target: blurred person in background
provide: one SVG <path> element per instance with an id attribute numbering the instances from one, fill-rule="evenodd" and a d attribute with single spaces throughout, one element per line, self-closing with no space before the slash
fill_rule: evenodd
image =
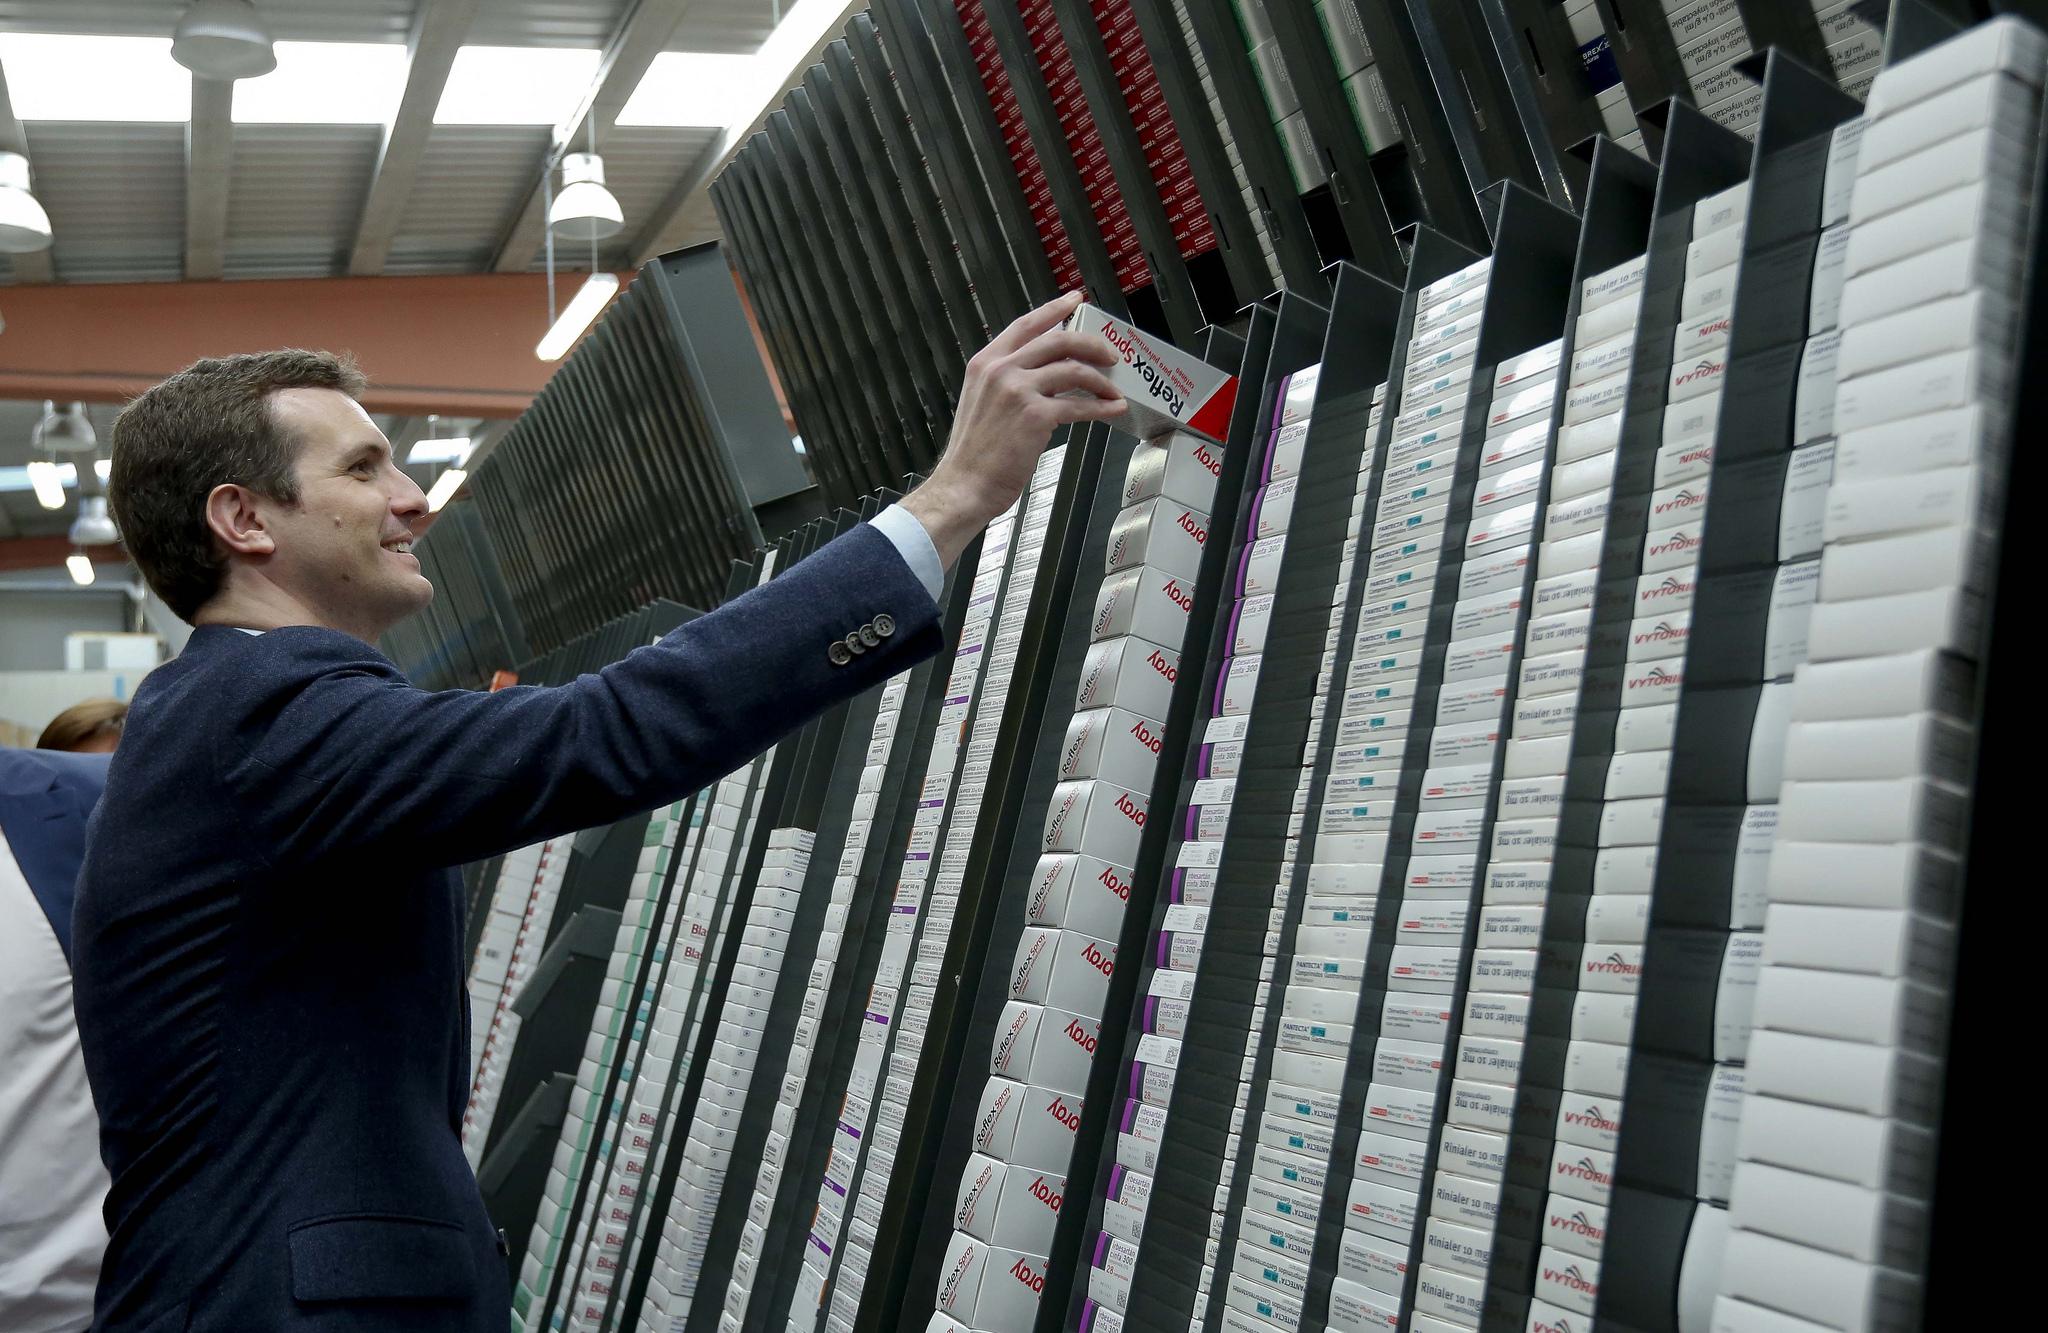
<path id="1" fill-rule="evenodd" d="M 55 717 L 42 732 L 37 742 L 38 749 L 79 753 L 107 754 L 114 751 L 119 740 L 128 708 L 127 704 L 111 699 L 85 701 L 66 709 Z"/>
<path id="2" fill-rule="evenodd" d="M 10 1333 L 72 1333 L 90 1326 L 94 1289 L 107 1237 L 100 1209 L 109 1181 L 99 1156 L 97 1117 L 81 1056 L 72 1002 L 71 931 L 74 888 L 84 852 L 87 821 L 106 779 L 108 756 L 0 748 L 0 1329 Z"/>

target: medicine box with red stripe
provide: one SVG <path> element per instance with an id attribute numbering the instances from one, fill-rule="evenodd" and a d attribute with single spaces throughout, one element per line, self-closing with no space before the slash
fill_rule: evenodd
<path id="1" fill-rule="evenodd" d="M 1238 391 L 1238 377 L 1212 366 L 1094 306 L 1083 303 L 1066 319 L 1064 327 L 1104 338 L 1119 354 L 1119 360 L 1108 369 L 1109 378 L 1128 403 L 1128 411 L 1113 423 L 1118 428 L 1147 440 L 1177 430 L 1188 430 L 1219 442 L 1226 436 Z"/>

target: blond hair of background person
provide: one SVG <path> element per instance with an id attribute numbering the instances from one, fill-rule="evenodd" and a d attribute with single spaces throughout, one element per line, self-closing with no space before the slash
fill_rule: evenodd
<path id="1" fill-rule="evenodd" d="M 109 699 L 83 701 L 62 711 L 44 728 L 35 748 L 76 753 L 112 753 L 118 743 L 128 708 L 126 703 Z"/>

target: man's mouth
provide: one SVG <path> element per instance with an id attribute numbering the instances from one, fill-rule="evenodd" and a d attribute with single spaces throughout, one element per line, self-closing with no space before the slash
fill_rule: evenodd
<path id="1" fill-rule="evenodd" d="M 409 539 L 400 541 L 383 543 L 385 549 L 396 553 L 409 555 L 413 553 L 413 542 Z"/>

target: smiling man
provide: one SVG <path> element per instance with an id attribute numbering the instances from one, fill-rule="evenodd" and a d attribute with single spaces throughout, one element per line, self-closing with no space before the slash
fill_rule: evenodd
<path id="1" fill-rule="evenodd" d="M 948 454 L 914 494 L 771 581 L 598 673 L 556 689 L 423 693 L 370 645 L 433 595 L 409 546 L 426 504 L 357 400 L 363 378 L 326 354 L 292 351 L 202 361 L 136 399 L 115 425 L 110 500 L 133 559 L 168 606 L 197 626 L 185 650 L 138 688 L 90 837 L 74 924 L 78 1024 L 112 1183 L 105 1210 L 110 1237 L 93 1327 L 142 1333 L 446 1330 L 504 1333 L 510 1310 L 502 1240 L 490 1225 L 458 1138 L 470 1071 L 460 900 L 453 866 L 568 831 L 606 824 L 699 790 L 832 704 L 856 695 L 936 650 L 942 568 L 1020 493 L 1055 426 L 1124 410 L 1106 375 L 1107 345 L 1056 327 L 1075 304 L 1070 296 L 1021 318 L 969 363 Z"/>

